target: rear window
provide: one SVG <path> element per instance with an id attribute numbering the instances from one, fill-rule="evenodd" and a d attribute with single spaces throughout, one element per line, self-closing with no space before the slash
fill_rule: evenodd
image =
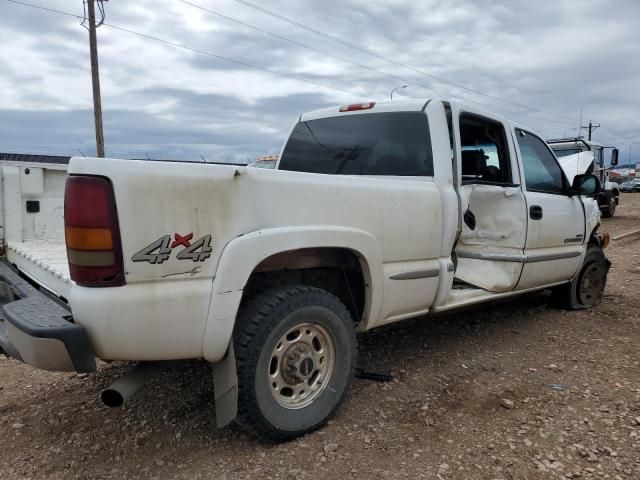
<path id="1" fill-rule="evenodd" d="M 433 176 L 433 164 L 427 116 L 420 112 L 391 112 L 348 115 L 301 122 L 296 125 L 287 143 L 280 161 L 279 170 L 285 170 L 328 174 L 359 175 L 418 176 Z"/>

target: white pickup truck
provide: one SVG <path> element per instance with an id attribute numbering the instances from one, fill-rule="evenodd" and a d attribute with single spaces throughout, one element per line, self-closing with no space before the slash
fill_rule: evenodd
<path id="1" fill-rule="evenodd" d="M 64 202 L 65 247 L 63 236 L 61 187 L 65 170 L 7 163 L 2 166 L 4 215 L 3 236 L 6 259 L 0 263 L 0 347 L 10 355 L 41 369 L 94 371 L 95 359 L 140 361 L 147 366 L 159 361 L 203 358 L 212 363 L 218 425 L 234 420 L 261 438 L 288 440 L 320 427 L 337 411 L 353 378 L 357 358 L 357 333 L 402 320 L 549 288 L 567 309 L 589 308 L 602 300 L 609 263 L 603 252 L 609 236 L 598 232 L 600 215 L 594 198 L 600 188 L 597 177 L 579 174 L 570 185 L 549 146 L 530 129 L 485 111 L 441 100 L 350 104 L 304 114 L 297 120 L 283 148 L 275 170 L 204 164 L 73 157 L 69 163 Z M 117 404 L 139 386 L 147 374 L 139 372 L 103 394 L 105 403 Z"/>

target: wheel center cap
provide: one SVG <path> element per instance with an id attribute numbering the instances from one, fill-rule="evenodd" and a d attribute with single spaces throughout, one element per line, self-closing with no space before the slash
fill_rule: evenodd
<path id="1" fill-rule="evenodd" d="M 289 350 L 285 356 L 285 367 L 283 371 L 283 375 L 290 384 L 297 384 L 306 380 L 311 377 L 316 367 L 310 348 L 305 344 L 298 344 Z"/>
<path id="2" fill-rule="evenodd" d="M 312 359 L 312 358 L 307 357 L 302 360 L 299 364 L 299 365 L 298 369 L 300 374 L 305 378 L 307 378 L 313 372 L 314 368 L 314 363 Z"/>

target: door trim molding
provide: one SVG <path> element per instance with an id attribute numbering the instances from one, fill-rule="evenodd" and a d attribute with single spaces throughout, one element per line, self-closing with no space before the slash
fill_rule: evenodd
<path id="1" fill-rule="evenodd" d="M 465 258 L 483 260 L 497 261 L 512 262 L 525 262 L 527 257 L 523 254 L 512 254 L 490 253 L 456 251 L 457 258 Z"/>
<path id="2" fill-rule="evenodd" d="M 434 269 L 429 269 L 410 271 L 401 272 L 391 275 L 389 278 L 393 280 L 410 280 L 417 279 L 438 277 L 440 273 L 438 268 L 432 268 Z"/>
<path id="3" fill-rule="evenodd" d="M 458 251 L 456 253 L 459 258 L 464 258 L 493 261 L 514 262 L 533 263 L 556 260 L 563 259 L 573 258 L 581 256 L 583 252 L 574 251 L 568 252 L 528 256 L 523 254 L 510 254 L 490 253 L 470 252 Z"/>
<path id="4" fill-rule="evenodd" d="M 583 252 L 572 251 L 572 252 L 549 254 L 540 255 L 527 257 L 524 263 L 533 263 L 563 259 L 573 258 L 581 256 Z"/>

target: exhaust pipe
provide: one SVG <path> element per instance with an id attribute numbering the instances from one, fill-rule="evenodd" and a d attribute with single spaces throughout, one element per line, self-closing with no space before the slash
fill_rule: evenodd
<path id="1" fill-rule="evenodd" d="M 156 377 L 165 369 L 174 364 L 174 362 L 142 362 L 119 378 L 108 387 L 102 391 L 100 397 L 103 404 L 109 407 L 117 407 L 122 406 L 126 402 L 149 381 Z"/>

